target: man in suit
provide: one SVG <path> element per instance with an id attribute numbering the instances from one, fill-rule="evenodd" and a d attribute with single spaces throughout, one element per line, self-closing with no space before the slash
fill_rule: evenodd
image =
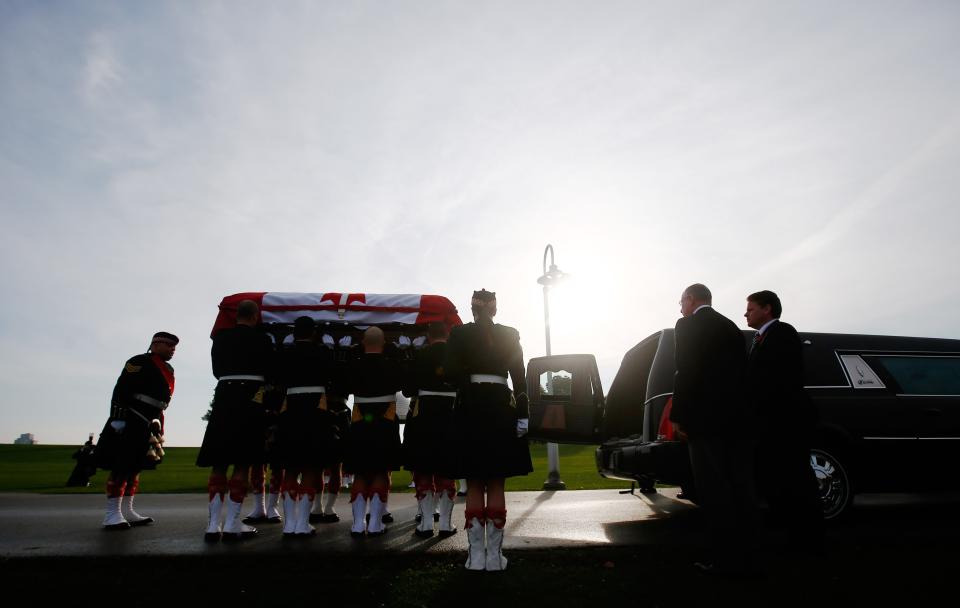
<path id="1" fill-rule="evenodd" d="M 676 376 L 670 419 L 687 440 L 697 497 L 707 520 L 712 560 L 694 564 L 705 573 L 734 576 L 753 573 L 751 560 L 756 533 L 756 502 L 753 477 L 753 435 L 745 430 L 750 418 L 743 394 L 743 377 L 746 360 L 746 347 L 742 333 L 734 323 L 713 309 L 711 292 L 705 285 L 695 284 L 685 288 L 680 301 L 682 318 L 675 325 Z"/>
<path id="2" fill-rule="evenodd" d="M 817 419 L 815 411 L 803 388 L 803 360 L 801 339 L 793 326 L 779 320 L 783 304 L 773 291 L 764 290 L 748 295 L 745 316 L 749 327 L 757 330 L 748 358 L 746 382 L 749 401 L 754 412 L 759 441 L 757 455 L 759 488 L 769 505 L 773 522 L 786 526 L 792 541 L 798 545 L 815 548 L 822 541 L 823 521 L 817 481 L 810 464 L 810 450 Z"/>

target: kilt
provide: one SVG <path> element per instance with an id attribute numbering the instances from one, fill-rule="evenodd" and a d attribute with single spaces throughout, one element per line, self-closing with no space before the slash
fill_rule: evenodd
<path id="1" fill-rule="evenodd" d="M 452 445 L 450 440 L 454 433 L 453 407 L 455 398 L 435 395 L 416 396 L 411 403 L 411 411 L 408 415 L 404 431 L 403 452 L 404 469 L 424 474 L 439 473 L 449 465 Z"/>
<path id="2" fill-rule="evenodd" d="M 114 471 L 120 473 L 155 469 L 159 462 L 146 457 L 151 434 L 148 422 L 128 409 L 120 419 L 109 418 L 104 426 L 94 452 L 97 468 Z M 137 409 L 149 420 L 158 419 L 163 415 L 161 410 L 138 404 Z M 109 424 L 115 420 L 122 420 L 125 424 L 123 430 L 118 432 Z"/>
<path id="3" fill-rule="evenodd" d="M 277 442 L 273 461 L 287 470 L 306 468 L 320 469 L 335 465 L 341 460 L 340 452 L 342 448 L 338 415 L 328 410 L 326 404 L 326 395 L 318 393 L 306 394 L 288 395 L 279 415 L 277 429 Z"/>
<path id="4" fill-rule="evenodd" d="M 208 422 L 196 463 L 199 467 L 226 467 L 230 465 L 248 466 L 265 462 L 266 427 L 272 417 L 264 404 L 265 391 L 263 381 L 227 380 L 218 383 L 215 392 L 211 416 Z"/>
<path id="5" fill-rule="evenodd" d="M 357 474 L 399 470 L 401 463 L 401 445 L 399 427 L 395 412 L 395 403 L 375 403 L 359 404 L 355 403 L 344 455 L 343 468 L 345 472 Z"/>
<path id="6" fill-rule="evenodd" d="M 527 437 L 518 438 L 516 433 L 517 411 L 512 393 L 506 386 L 497 384 L 470 384 L 459 392 L 454 411 L 454 425 L 450 464 L 443 472 L 447 478 L 492 479 L 525 475 L 533 471 Z"/>

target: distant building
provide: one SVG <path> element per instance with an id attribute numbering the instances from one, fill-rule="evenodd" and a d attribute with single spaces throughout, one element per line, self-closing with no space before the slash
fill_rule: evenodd
<path id="1" fill-rule="evenodd" d="M 33 445 L 38 444 L 32 433 L 24 433 L 18 438 L 14 440 L 14 445 Z"/>

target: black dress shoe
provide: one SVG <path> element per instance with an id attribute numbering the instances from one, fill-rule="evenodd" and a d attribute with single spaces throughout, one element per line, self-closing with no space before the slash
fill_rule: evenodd
<path id="1" fill-rule="evenodd" d="M 394 519 L 391 513 L 387 512 L 382 515 L 382 523 L 394 523 Z"/>
<path id="2" fill-rule="evenodd" d="M 309 523 L 313 524 L 318 523 L 322 523 L 324 515 L 321 513 L 311 513 L 309 516 Z"/>
<path id="3" fill-rule="evenodd" d="M 221 532 L 209 532 L 204 534 L 204 541 L 208 543 L 217 543 L 221 541 Z"/>
<path id="4" fill-rule="evenodd" d="M 429 538 L 433 537 L 434 533 L 433 529 L 429 530 L 424 530 L 414 529 L 414 535 L 420 538 Z"/>
<path id="5" fill-rule="evenodd" d="M 249 525 L 268 522 L 268 518 L 265 516 L 260 516 L 252 517 L 254 516 L 249 516 L 242 519 L 242 523 Z"/>
<path id="6" fill-rule="evenodd" d="M 335 513 L 329 514 L 322 514 L 319 523 L 329 524 L 336 523 L 340 521 L 340 517 Z"/>
<path id="7" fill-rule="evenodd" d="M 248 531 L 239 533 L 233 533 L 223 532 L 221 541 L 225 542 L 237 542 L 245 540 L 252 538 L 257 535 L 258 531 L 254 528 L 252 531 Z"/>
<path id="8" fill-rule="evenodd" d="M 433 518 L 434 522 L 439 522 L 440 516 L 440 514 L 435 512 L 433 515 Z"/>
<path id="9" fill-rule="evenodd" d="M 350 534 L 353 539 L 358 540 L 365 538 L 366 534 L 365 532 L 361 532 L 351 531 Z"/>
<path id="10" fill-rule="evenodd" d="M 134 521 L 128 522 L 130 527 L 145 526 L 153 523 L 154 519 L 150 517 L 147 517 L 143 519 L 138 521 Z"/>
<path id="11" fill-rule="evenodd" d="M 260 523 L 279 524 L 283 522 L 282 518 L 278 516 L 274 516 L 276 517 L 271 517 L 267 518 Z"/>
<path id="12" fill-rule="evenodd" d="M 103 526 L 103 529 L 107 531 L 117 531 L 130 530 L 131 524 L 127 522 L 122 522 L 115 524 L 111 525 Z"/>
<path id="13" fill-rule="evenodd" d="M 450 530 L 442 530 L 438 531 L 438 536 L 441 538 L 447 538 L 456 534 L 457 534 L 458 530 L 455 526 Z"/>

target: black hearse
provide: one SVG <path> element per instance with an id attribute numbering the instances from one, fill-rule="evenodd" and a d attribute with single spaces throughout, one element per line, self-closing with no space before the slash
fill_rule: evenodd
<path id="1" fill-rule="evenodd" d="M 818 478 L 825 518 L 836 518 L 848 511 L 855 494 L 870 492 L 916 492 L 957 489 L 955 464 L 960 456 L 960 340 L 844 334 L 803 333 L 806 390 L 820 412 L 820 426 L 810 462 Z M 653 492 L 656 482 L 682 486 L 690 497 L 695 495 L 685 444 L 673 437 L 666 416 L 672 397 L 674 373 L 674 330 L 666 329 L 648 337 L 626 353 L 608 394 L 604 396 L 594 355 L 576 354 L 534 358 L 527 364 L 531 438 L 562 443 L 597 444 L 597 466 L 601 476 L 636 482 L 642 491 Z M 754 331 L 744 331 L 745 349 L 751 343 Z"/>

